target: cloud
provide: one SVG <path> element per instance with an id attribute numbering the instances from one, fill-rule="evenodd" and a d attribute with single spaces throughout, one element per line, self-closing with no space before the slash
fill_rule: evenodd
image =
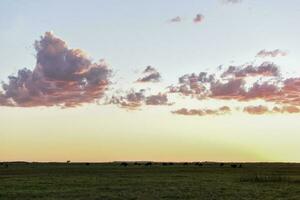
<path id="1" fill-rule="evenodd" d="M 284 106 L 280 108 L 278 107 L 273 107 L 273 108 L 272 112 L 287 113 L 300 113 L 300 108 L 296 106 Z"/>
<path id="2" fill-rule="evenodd" d="M 171 105 L 168 103 L 168 99 L 166 94 L 158 93 L 160 94 L 148 96 L 146 99 L 146 105 Z"/>
<path id="3" fill-rule="evenodd" d="M 193 18 L 194 23 L 200 23 L 204 20 L 204 16 L 201 14 L 197 14 L 194 19 Z"/>
<path id="4" fill-rule="evenodd" d="M 300 108 L 296 106 L 283 106 L 281 107 L 275 106 L 271 109 L 270 110 L 267 106 L 259 105 L 257 106 L 249 106 L 245 107 L 243 111 L 249 114 L 256 115 L 260 115 L 270 113 L 268 114 L 285 113 L 289 113 L 291 114 L 300 113 Z"/>
<path id="5" fill-rule="evenodd" d="M 158 71 L 153 67 L 151 66 L 147 66 L 143 72 L 144 73 L 153 73 Z"/>
<path id="6" fill-rule="evenodd" d="M 178 80 L 178 84 L 176 85 L 169 86 L 169 93 L 177 93 L 186 96 L 190 96 L 199 100 L 206 99 L 211 99 L 234 100 L 240 101 L 263 100 L 267 102 L 272 102 L 278 104 L 294 106 L 300 106 L 300 77 L 288 78 L 289 79 L 283 77 L 278 66 L 273 63 L 267 62 L 263 62 L 262 64 L 258 65 L 229 66 L 229 67 L 215 73 L 200 72 L 199 74 L 194 73 L 181 76 Z"/>
<path id="7" fill-rule="evenodd" d="M 271 57 L 286 56 L 287 54 L 288 53 L 279 49 L 275 49 L 277 50 L 269 51 L 265 50 L 261 50 L 261 51 L 257 53 L 256 57 L 262 57 L 260 58 Z"/>
<path id="8" fill-rule="evenodd" d="M 172 23 L 177 23 L 182 21 L 182 18 L 179 16 L 177 16 L 173 18 L 168 21 Z"/>
<path id="9" fill-rule="evenodd" d="M 233 98 L 239 98 L 244 95 L 245 91 L 244 90 L 245 81 L 242 79 L 232 79 L 224 83 L 220 81 L 214 82 L 211 83 L 211 87 L 210 89 L 211 93 L 209 96 L 213 98 L 220 98 L 224 99 Z"/>
<path id="10" fill-rule="evenodd" d="M 249 106 L 245 107 L 243 111 L 249 114 L 258 115 L 260 115 L 268 113 L 269 111 L 268 107 L 260 105 L 258 106 Z"/>
<path id="11" fill-rule="evenodd" d="M 241 0 L 223 0 L 221 1 L 225 4 L 233 4 L 240 3 L 243 1 Z"/>
<path id="12" fill-rule="evenodd" d="M 220 115 L 227 114 L 231 112 L 231 110 L 228 106 L 224 106 L 217 109 L 192 109 L 182 108 L 178 110 L 174 111 L 171 112 L 174 114 L 184 115 L 189 116 L 198 116 L 215 115 Z"/>
<path id="13" fill-rule="evenodd" d="M 102 97 L 110 82 L 111 71 L 105 62 L 94 63 L 86 56 L 82 50 L 78 49 L 69 49 L 66 43 L 62 40 L 56 37 L 51 32 L 47 32 L 39 40 L 35 42 L 36 56 L 36 67 L 32 70 L 25 68 L 18 71 L 17 75 L 12 75 L 8 77 L 8 83 L 2 83 L 3 92 L 0 96 L 0 102 L 2 106 L 34 107 L 35 106 L 53 106 L 72 107 L 80 105 L 83 103 L 90 103 Z"/>
<path id="14" fill-rule="evenodd" d="M 151 66 L 147 66 L 145 70 L 143 72 L 144 76 L 143 77 L 138 79 L 137 82 L 144 82 L 142 83 L 149 82 L 159 82 L 161 80 L 161 76 L 159 72 L 154 68 Z"/>
<path id="15" fill-rule="evenodd" d="M 108 102 L 108 104 L 113 104 L 118 105 L 121 107 L 134 110 L 144 105 L 152 105 L 156 106 L 161 105 L 171 105 L 171 103 L 169 103 L 168 98 L 166 94 L 159 93 L 155 95 L 151 95 L 147 96 L 145 95 L 145 91 L 146 90 L 142 89 L 138 91 L 137 92 L 132 89 L 127 94 L 123 96 L 113 96 Z"/>
<path id="16" fill-rule="evenodd" d="M 231 76 L 239 77 L 256 76 L 279 76 L 280 74 L 279 70 L 280 71 L 278 66 L 273 63 L 267 62 L 263 62 L 262 64 L 258 66 L 248 65 L 244 67 L 242 66 L 237 67 L 235 66 L 229 66 L 227 70 L 222 74 L 222 77 Z"/>
<path id="17" fill-rule="evenodd" d="M 142 89 L 137 92 L 133 90 L 131 90 L 124 96 L 112 96 L 112 97 L 108 103 L 109 104 L 115 104 L 120 106 L 124 108 L 131 109 L 135 109 L 141 106 L 142 106 L 143 103 L 145 99 L 146 98 L 144 92 L 146 91 Z"/>
<path id="18" fill-rule="evenodd" d="M 280 94 L 280 89 L 278 85 L 271 83 L 265 82 L 261 84 L 260 84 L 256 82 L 252 86 L 249 90 L 249 91 L 245 93 L 245 99 L 254 99 L 258 98 L 268 100 L 268 99 L 278 95 Z"/>

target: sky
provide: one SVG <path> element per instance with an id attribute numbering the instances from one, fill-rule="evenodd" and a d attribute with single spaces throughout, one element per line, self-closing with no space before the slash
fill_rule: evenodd
<path id="1" fill-rule="evenodd" d="M 0 161 L 80 161 L 101 162 L 127 160 L 181 161 L 286 162 L 299 162 L 300 140 L 300 76 L 299 61 L 300 53 L 299 40 L 300 29 L 297 23 L 300 16 L 300 1 L 258 0 L 164 0 L 110 0 L 89 0 L 85 1 L 57 0 L 49 1 L 1 0 L 0 8 Z"/>

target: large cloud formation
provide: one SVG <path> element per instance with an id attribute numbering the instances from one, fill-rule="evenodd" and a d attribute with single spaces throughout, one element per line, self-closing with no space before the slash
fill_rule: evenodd
<path id="1" fill-rule="evenodd" d="M 62 40 L 56 37 L 50 32 L 46 32 L 45 35 L 40 38 L 40 40 L 35 42 L 36 56 L 36 67 L 32 70 L 24 68 L 18 71 L 17 75 L 12 75 L 8 77 L 8 83 L 2 83 L 3 92 L 0 95 L 0 105 L 5 106 L 18 106 L 22 107 L 45 106 L 52 106 L 73 107 L 85 103 L 93 102 L 102 96 L 108 85 L 111 71 L 104 62 L 94 63 L 79 49 L 69 49 L 66 43 Z"/>
<path id="2" fill-rule="evenodd" d="M 291 106 L 300 106 L 300 78 L 284 78 L 281 74 L 279 67 L 273 63 L 267 62 L 263 62 L 262 64 L 258 65 L 249 64 L 241 66 L 230 66 L 219 74 L 211 74 L 204 72 L 189 74 L 187 74 L 179 78 L 179 82 L 177 85 L 169 87 L 169 92 L 182 94 L 182 95 L 195 97 L 199 99 L 219 99 L 226 100 L 249 101 L 258 99 L 279 104 Z"/>

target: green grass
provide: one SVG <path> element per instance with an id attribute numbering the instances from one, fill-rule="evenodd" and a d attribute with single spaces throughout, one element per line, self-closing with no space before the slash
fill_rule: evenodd
<path id="1" fill-rule="evenodd" d="M 280 199 L 284 200 L 289 199 L 300 200 L 300 164 L 268 163 L 244 163 L 242 168 L 232 168 L 227 163 L 222 167 L 217 163 L 203 163 L 203 166 L 197 166 L 193 164 L 187 164 L 179 163 L 164 166 L 158 163 L 149 166 L 129 164 L 127 167 L 121 166 L 117 163 L 95 164 L 86 165 L 83 163 L 73 163 L 69 164 L 63 163 L 10 163 L 7 169 L 4 165 L 0 165 L 0 199 L 19 199 L 23 200 L 32 199 L 43 199 L 48 200 L 53 199 L 70 199 L 74 200 L 81 199 L 158 199 L 198 199 L 202 200 L 211 199 L 230 199 L 235 200 L 252 199 L 273 200 Z"/>

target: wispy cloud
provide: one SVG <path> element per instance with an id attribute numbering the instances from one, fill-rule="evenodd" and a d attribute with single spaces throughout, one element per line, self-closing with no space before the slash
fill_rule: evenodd
<path id="1" fill-rule="evenodd" d="M 146 105 L 172 105 L 168 102 L 168 98 L 166 94 L 158 93 L 160 94 L 155 95 L 151 95 L 146 98 Z"/>
<path id="2" fill-rule="evenodd" d="M 178 23 L 182 21 L 182 18 L 179 16 L 177 16 L 169 20 L 169 22 L 174 23 Z"/>
<path id="3" fill-rule="evenodd" d="M 126 94 L 122 96 L 118 95 L 118 96 L 115 95 L 110 98 L 108 104 L 113 104 L 118 105 L 121 107 L 126 108 L 132 110 L 139 108 L 142 105 L 146 98 L 144 92 L 145 94 L 145 90 L 142 89 L 138 91 L 136 91 L 132 89 Z"/>
<path id="4" fill-rule="evenodd" d="M 111 73 L 111 71 L 105 62 L 94 63 L 86 56 L 82 50 L 78 49 L 69 49 L 66 43 L 62 40 L 56 37 L 51 32 L 47 32 L 39 40 L 35 42 L 35 48 L 37 52 L 36 57 L 36 67 L 32 70 L 24 68 L 18 71 L 17 75 L 12 75 L 8 77 L 8 83 L 2 83 L 3 93 L 0 94 L 0 105 L 11 106 L 29 107 L 38 106 L 52 106 L 57 105 L 65 107 L 72 107 L 77 106 L 83 103 L 87 103 L 92 102 L 101 97 L 108 86 Z"/>
<path id="5" fill-rule="evenodd" d="M 261 51 L 257 53 L 256 57 L 262 57 L 260 58 L 271 57 L 286 56 L 287 54 L 287 52 L 285 51 L 279 50 L 281 49 L 278 49 L 270 51 L 265 50 L 261 50 Z"/>
<path id="6" fill-rule="evenodd" d="M 174 114 L 176 114 L 190 116 L 198 116 L 215 115 L 222 115 L 227 114 L 231 112 L 231 110 L 228 106 L 224 106 L 217 109 L 192 109 L 182 108 L 178 110 L 174 111 L 171 112 Z"/>
<path id="7" fill-rule="evenodd" d="M 146 95 L 145 93 L 146 91 L 145 89 L 141 89 L 138 91 L 134 91 L 136 90 L 132 89 L 124 95 L 115 95 L 110 98 L 107 104 L 114 104 L 127 109 L 131 110 L 135 110 L 145 105 L 151 105 L 155 106 L 164 105 L 172 105 L 169 101 L 167 95 L 162 93 Z"/>
<path id="8" fill-rule="evenodd" d="M 194 19 L 193 18 L 194 23 L 201 23 L 204 19 L 204 15 L 200 14 L 197 14 Z"/>
<path id="9" fill-rule="evenodd" d="M 270 109 L 269 107 L 261 105 L 257 105 L 259 106 L 248 106 L 243 109 L 243 111 L 249 114 L 256 115 L 268 114 L 285 113 L 291 113 L 289 114 L 296 113 L 300 113 L 300 108 L 296 106 L 280 106 L 282 107 L 274 106 L 274 107 Z"/>
<path id="10" fill-rule="evenodd" d="M 140 78 L 136 81 L 139 82 L 144 82 L 142 83 L 149 82 L 159 82 L 161 80 L 161 76 L 159 72 L 153 67 L 151 66 L 147 66 L 145 70 L 143 72 L 143 77 Z"/>
<path id="11" fill-rule="evenodd" d="M 237 66 L 239 67 L 233 66 L 229 66 L 227 70 L 222 74 L 222 77 L 225 77 L 231 75 L 237 77 L 257 76 L 278 76 L 280 75 L 280 71 L 278 66 L 273 63 L 267 62 L 263 62 L 262 64 L 258 66 L 254 66 L 251 64 L 244 66 Z"/>
<path id="12" fill-rule="evenodd" d="M 235 4 L 240 3 L 243 1 L 241 0 L 221 0 L 222 3 L 227 4 Z"/>
<path id="13" fill-rule="evenodd" d="M 264 106 L 261 105 L 257 106 L 249 106 L 245 107 L 243 111 L 247 113 L 255 115 L 259 115 L 264 114 L 269 112 L 269 110 L 267 106 Z"/>

